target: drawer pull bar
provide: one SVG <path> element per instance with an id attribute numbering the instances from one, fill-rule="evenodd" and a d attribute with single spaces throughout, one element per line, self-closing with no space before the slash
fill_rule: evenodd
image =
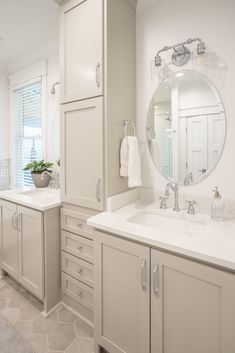
<path id="1" fill-rule="evenodd" d="M 159 270 L 159 265 L 155 265 L 153 269 L 153 292 L 156 297 L 158 297 L 160 293 L 158 286 L 158 282 L 159 280 L 158 276 Z"/>
<path id="2" fill-rule="evenodd" d="M 147 274 L 146 261 L 144 258 L 141 263 L 141 286 L 144 291 L 148 290 L 147 289 L 146 276 Z"/>

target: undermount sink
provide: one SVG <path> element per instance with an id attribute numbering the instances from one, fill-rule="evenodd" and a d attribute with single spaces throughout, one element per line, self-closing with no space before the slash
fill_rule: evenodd
<path id="1" fill-rule="evenodd" d="M 149 227 L 153 229 L 153 228 L 157 230 L 162 232 L 166 232 L 172 234 L 174 233 L 184 235 L 190 235 L 200 233 L 202 232 L 207 223 L 205 217 L 200 215 L 189 215 L 184 211 L 179 212 L 174 212 L 171 210 L 162 210 L 158 210 L 141 212 L 127 219 L 127 221 L 133 223 Z"/>

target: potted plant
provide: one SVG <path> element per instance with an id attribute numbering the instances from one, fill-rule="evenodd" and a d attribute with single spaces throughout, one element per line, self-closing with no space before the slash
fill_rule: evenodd
<path id="1" fill-rule="evenodd" d="M 49 162 L 44 162 L 44 160 L 40 160 L 42 161 L 33 161 L 25 166 L 23 170 L 26 171 L 28 170 L 31 171 L 32 179 L 35 185 L 35 187 L 40 188 L 47 187 L 50 181 L 51 177 L 51 172 L 50 167 L 54 166 L 53 165 L 53 163 Z"/>

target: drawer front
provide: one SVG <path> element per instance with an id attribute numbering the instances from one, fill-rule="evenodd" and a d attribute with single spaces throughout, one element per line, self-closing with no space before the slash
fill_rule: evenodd
<path id="1" fill-rule="evenodd" d="M 62 252 L 62 271 L 76 278 L 82 282 L 92 287 L 93 287 L 93 265 L 87 262 L 67 253 L 63 251 Z"/>
<path id="2" fill-rule="evenodd" d="M 63 293 L 67 295 L 73 299 L 77 302 L 86 307 L 90 310 L 93 311 L 94 299 L 93 289 L 74 278 L 70 276 L 63 272 L 62 273 L 62 289 Z"/>
<path id="3" fill-rule="evenodd" d="M 76 212 L 66 209 L 62 209 L 61 212 L 61 222 L 62 228 L 63 230 L 67 230 L 74 233 L 79 234 L 83 236 L 93 240 L 93 236 L 94 232 L 93 228 L 90 226 L 88 226 L 86 220 L 91 216 Z"/>
<path id="4" fill-rule="evenodd" d="M 93 241 L 89 239 L 84 238 L 78 235 L 70 233 L 66 231 L 62 231 L 62 246 L 61 244 L 62 250 L 63 250 L 82 259 L 91 263 L 95 262 L 94 261 L 93 250 Z"/>

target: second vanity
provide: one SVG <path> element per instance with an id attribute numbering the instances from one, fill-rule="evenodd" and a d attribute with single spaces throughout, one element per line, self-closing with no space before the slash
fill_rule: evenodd
<path id="1" fill-rule="evenodd" d="M 235 318 L 235 224 L 233 219 L 222 222 L 214 222 L 205 214 L 188 215 L 186 211 L 174 212 L 170 209 L 161 210 L 157 204 L 144 205 L 139 202 L 135 202 L 116 211 L 102 213 L 89 219 L 87 223 L 95 228 L 95 332 L 96 351 L 100 352 L 101 347 L 111 353 L 233 353 L 235 349 L 235 338 L 234 334 Z"/>
<path id="2" fill-rule="evenodd" d="M 60 287 L 60 200 L 59 190 L 43 189 L 14 189 L 0 192 L 0 267 L 2 272 L 8 274 L 44 303 L 44 313 L 48 315 L 61 300 Z"/>

